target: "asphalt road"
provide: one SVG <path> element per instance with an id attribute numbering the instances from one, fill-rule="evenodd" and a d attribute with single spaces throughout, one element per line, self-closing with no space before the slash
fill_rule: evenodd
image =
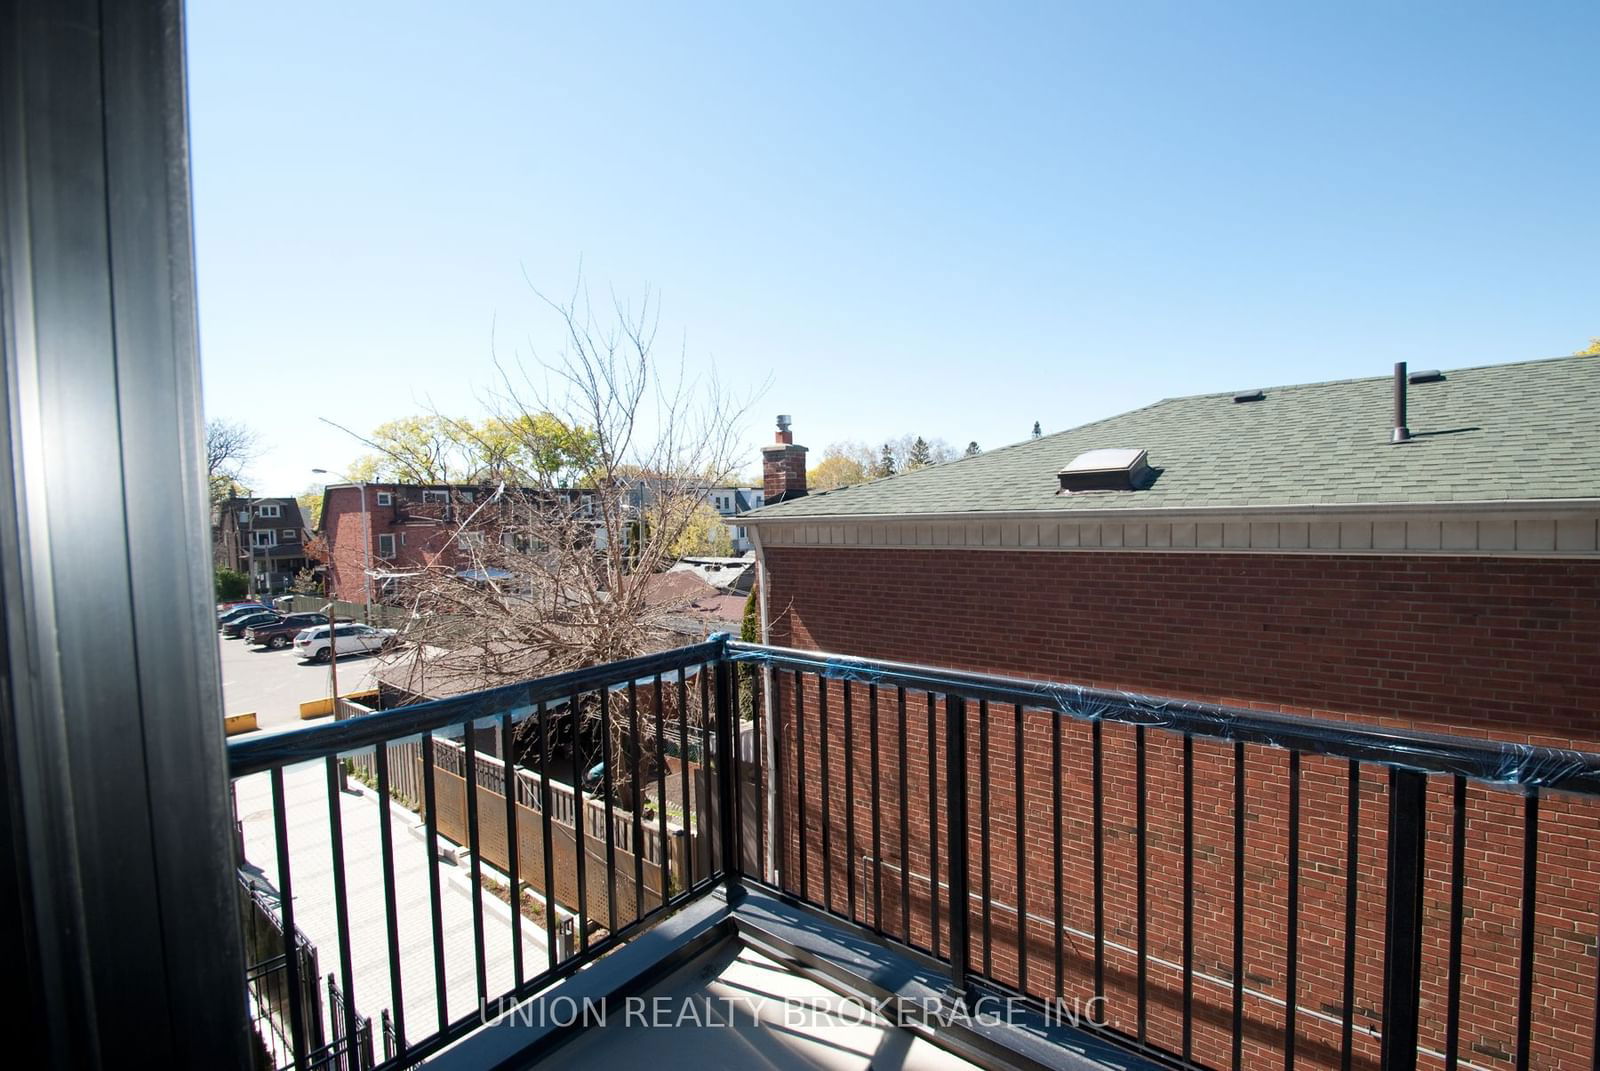
<path id="1" fill-rule="evenodd" d="M 219 638 L 225 713 L 230 715 L 252 711 L 257 712 L 259 728 L 281 730 L 315 722 L 300 720 L 299 703 L 328 696 L 330 692 L 329 666 L 305 663 L 290 650 L 273 651 L 246 645 L 243 640 Z M 373 655 L 352 656 L 340 656 L 338 667 L 339 693 L 345 694 L 373 687 L 372 674 L 382 663 Z"/>

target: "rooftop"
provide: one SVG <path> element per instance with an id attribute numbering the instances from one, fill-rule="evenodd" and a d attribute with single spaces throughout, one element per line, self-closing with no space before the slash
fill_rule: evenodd
<path id="1" fill-rule="evenodd" d="M 750 524 L 807 518 L 1118 510 L 1141 511 L 1233 507 L 1492 502 L 1600 498 L 1600 422 L 1594 418 L 1593 399 L 1600 394 L 1600 359 L 1567 358 L 1449 370 L 1441 380 L 1411 384 L 1408 391 L 1409 442 L 1391 446 L 1393 376 L 1266 388 L 1260 401 L 1235 402 L 1236 390 L 1172 399 L 1079 427 L 952 462 L 767 506 L 748 516 Z M 1059 494 L 1058 472 L 1076 456 L 1096 449 L 1145 449 L 1152 472 L 1138 489 Z"/>

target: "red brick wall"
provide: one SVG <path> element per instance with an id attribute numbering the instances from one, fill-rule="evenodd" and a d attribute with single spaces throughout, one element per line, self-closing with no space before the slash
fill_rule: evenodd
<path id="1" fill-rule="evenodd" d="M 802 495 L 806 492 L 806 466 L 807 450 L 804 446 L 787 445 L 780 447 L 768 447 L 763 449 L 763 489 L 765 502 L 783 501 L 785 496 Z"/>
<path id="2" fill-rule="evenodd" d="M 405 502 L 397 509 L 402 490 L 390 487 L 368 486 L 366 490 L 367 525 L 371 537 L 370 562 L 373 569 L 405 570 L 431 563 L 455 566 L 457 555 L 452 540 L 455 526 L 401 523 L 401 516 L 438 516 L 444 509 L 443 505 Z M 329 548 L 328 594 L 335 599 L 363 602 L 363 579 L 368 560 L 364 538 L 361 491 L 355 487 L 343 487 L 330 490 L 323 509 L 322 530 Z M 390 559 L 379 558 L 380 538 L 384 534 L 394 535 L 395 553 Z M 395 496 L 387 507 L 376 504 L 378 491 L 387 491 Z M 378 584 L 373 582 L 373 600 L 379 601 Z"/>
<path id="3" fill-rule="evenodd" d="M 916 552 L 774 548 L 767 552 L 772 642 L 874 657 L 1040 677 L 1243 705 L 1546 743 L 1596 746 L 1600 680 L 1592 650 L 1600 629 L 1600 563 L 1509 559 L 1105 553 Z M 782 680 L 786 885 L 799 890 L 799 832 L 805 836 L 809 898 L 848 909 L 850 859 L 870 873 L 873 802 L 880 808 L 886 931 L 899 934 L 900 865 L 912 873 L 912 940 L 927 947 L 930 769 L 944 783 L 942 724 L 929 736 L 925 696 L 912 694 L 902 757 L 894 692 L 880 695 L 879 785 L 872 789 L 868 688 L 852 685 L 852 727 L 846 746 L 843 683 L 828 686 L 826 822 L 820 745 L 824 735 L 815 681 L 805 682 L 803 777 L 799 778 L 793 680 Z M 1041 710 L 1023 713 L 1023 835 L 1018 852 L 1015 713 L 1009 707 L 988 712 L 991 973 L 1011 985 L 1020 983 L 1015 904 L 1022 883 L 1030 906 L 1028 991 L 1055 994 L 1053 716 Z M 1532 1066 L 1589 1067 L 1593 1041 L 1599 809 L 1587 801 L 1546 798 L 1541 805 Z M 1520 915 L 1523 800 L 1476 784 L 1469 788 L 1461 1059 L 1483 1067 L 1511 1067 Z M 1306 756 L 1301 771 L 1296 1063 L 1308 1067 L 1338 1067 L 1343 996 L 1348 766 Z M 1289 781 L 1287 753 L 1255 746 L 1246 749 L 1245 984 L 1246 1066 L 1283 1066 Z M 1230 1061 L 1235 778 L 1230 744 L 1195 743 L 1195 972 L 1194 1053 L 1204 1064 L 1226 1066 Z M 1066 929 L 1062 993 L 1093 995 L 1093 866 L 1092 729 L 1076 720 L 1062 722 L 1062 889 Z M 1180 740 L 1155 728 L 1146 734 L 1147 941 L 1150 957 L 1174 963 L 1181 959 L 1182 753 Z M 1367 767 L 1360 775 L 1355 1008 L 1355 1066 L 1375 1066 L 1380 1021 L 1387 784 L 1383 770 Z M 1137 942 L 1134 731 L 1107 725 L 1102 735 L 1106 941 L 1131 947 Z M 1430 786 L 1422 1044 L 1443 1047 L 1450 864 L 1450 784 Z M 1176 968 L 1150 963 L 1146 1030 L 1150 1041 L 1174 1052 L 1181 1046 L 1181 978 Z M 1131 1033 L 1137 1029 L 1135 957 L 1108 947 L 1105 978 L 1112 1019 Z M 980 714 L 973 710 L 967 737 L 971 819 L 981 812 Z M 872 895 L 856 873 L 856 918 L 872 923 Z M 975 830 L 969 846 L 974 891 L 981 891 L 981 840 Z M 899 843 L 902 760 L 909 838 Z M 828 830 L 832 882 L 825 881 L 822 829 Z M 941 789 L 932 811 L 946 830 Z"/>

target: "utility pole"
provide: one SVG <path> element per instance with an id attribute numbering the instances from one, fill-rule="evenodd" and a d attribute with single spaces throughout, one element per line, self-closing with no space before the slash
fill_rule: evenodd
<path id="1" fill-rule="evenodd" d="M 335 721 L 339 720 L 337 676 L 336 621 L 334 611 L 334 605 L 331 601 L 324 606 L 324 613 L 328 620 L 329 636 L 329 661 L 330 675 L 331 715 Z M 340 787 L 342 791 L 348 791 L 347 769 L 343 760 L 338 760 Z"/>
<path id="2" fill-rule="evenodd" d="M 328 620 L 329 641 L 330 692 L 333 705 L 332 712 L 337 720 L 338 709 L 336 631 L 336 620 L 334 603 L 330 601 L 324 608 L 324 613 Z"/>

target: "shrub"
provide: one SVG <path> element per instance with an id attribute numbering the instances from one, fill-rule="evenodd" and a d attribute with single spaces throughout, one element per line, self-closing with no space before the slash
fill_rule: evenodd
<path id="1" fill-rule="evenodd" d="M 246 575 L 236 570 L 224 568 L 215 571 L 214 580 L 216 597 L 218 601 L 226 601 L 244 597 L 248 589 L 248 579 Z"/>

